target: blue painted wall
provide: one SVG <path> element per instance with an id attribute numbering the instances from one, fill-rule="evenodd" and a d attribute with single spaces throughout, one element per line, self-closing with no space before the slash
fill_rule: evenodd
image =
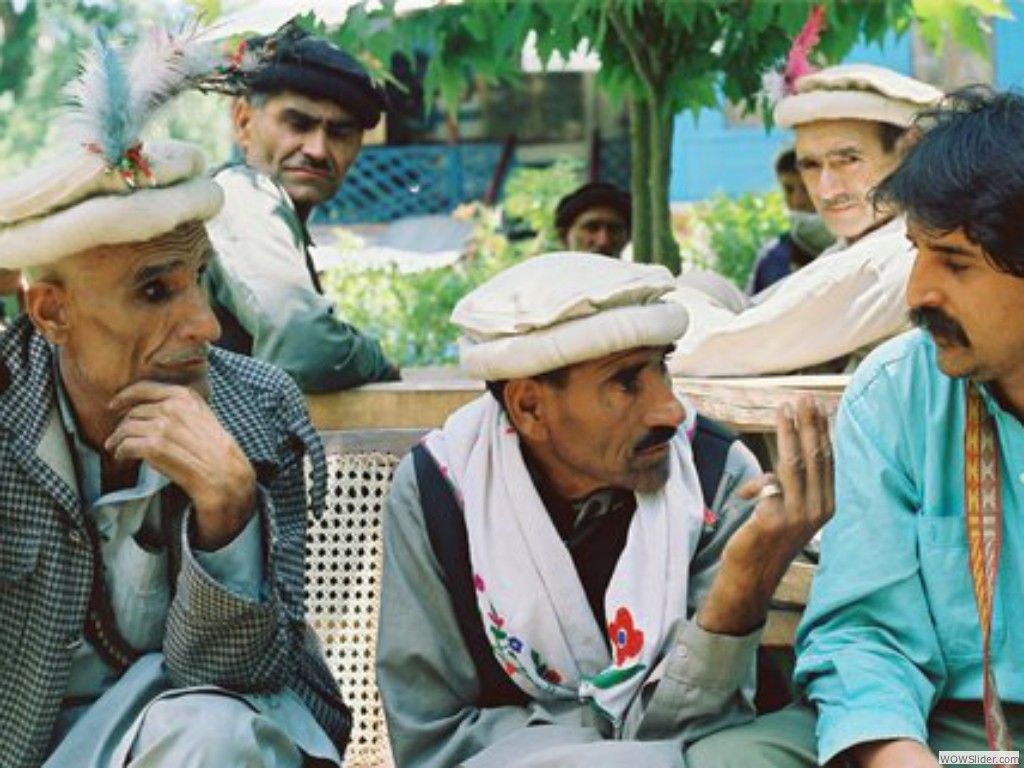
<path id="1" fill-rule="evenodd" d="M 1011 0 L 1007 3 L 1016 20 L 1001 20 L 996 23 L 994 32 L 995 40 L 995 48 L 994 63 L 996 84 L 1002 88 L 1016 88 L 1024 91 L 1024 0 Z"/>

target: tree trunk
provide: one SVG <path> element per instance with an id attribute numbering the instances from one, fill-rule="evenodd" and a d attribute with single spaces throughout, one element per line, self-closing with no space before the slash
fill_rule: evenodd
<path id="1" fill-rule="evenodd" d="M 647 104 L 649 126 L 649 146 L 647 152 L 648 174 L 646 181 L 649 188 L 649 212 L 653 253 L 652 261 L 664 265 L 674 274 L 678 274 L 681 267 L 679 249 L 673 232 L 669 199 L 669 187 L 671 171 L 674 116 L 662 107 L 664 101 L 659 98 Z"/>
<path id="2" fill-rule="evenodd" d="M 631 231 L 634 261 L 642 263 L 651 263 L 654 258 L 654 244 L 652 238 L 649 175 L 650 170 L 649 123 L 649 111 L 645 103 L 636 96 L 629 101 L 632 214 Z"/>

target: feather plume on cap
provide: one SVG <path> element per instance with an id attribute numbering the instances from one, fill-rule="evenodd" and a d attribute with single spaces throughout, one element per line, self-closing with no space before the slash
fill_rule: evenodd
<path id="1" fill-rule="evenodd" d="M 70 107 L 61 122 L 64 132 L 61 151 L 52 159 L 0 184 L 0 267 L 13 268 L 52 261 L 62 256 L 97 245 L 148 239 L 189 220 L 206 220 L 220 208 L 223 196 L 213 182 L 202 177 L 206 161 L 197 146 L 167 140 L 143 146 L 141 133 L 155 112 L 177 95 L 196 84 L 215 60 L 206 44 L 197 42 L 194 35 L 154 32 L 132 51 L 120 50 L 99 34 L 89 52 L 84 56 L 79 75 L 66 89 Z"/>
<path id="2" fill-rule="evenodd" d="M 819 4 L 812 9 L 804 25 L 795 38 L 787 55 L 785 63 L 779 69 L 771 70 L 762 77 L 762 93 L 768 107 L 774 107 L 783 97 L 796 93 L 796 83 L 799 78 L 817 71 L 817 67 L 812 64 L 810 58 L 815 48 L 819 44 L 821 33 L 825 26 L 825 7 Z"/>

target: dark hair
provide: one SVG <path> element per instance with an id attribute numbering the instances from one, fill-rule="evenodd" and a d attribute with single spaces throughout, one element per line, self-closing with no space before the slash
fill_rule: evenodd
<path id="1" fill-rule="evenodd" d="M 907 133 L 908 128 L 889 123 L 877 122 L 880 143 L 883 150 L 887 154 L 892 152 L 901 138 Z"/>
<path id="2" fill-rule="evenodd" d="M 796 161 L 796 156 L 795 149 L 791 147 L 782 151 L 776 158 L 774 168 L 776 175 L 780 175 L 785 173 L 790 174 L 794 174 L 798 172 Z"/>
<path id="3" fill-rule="evenodd" d="M 923 134 L 897 169 L 879 185 L 874 194 L 874 205 L 899 208 L 926 229 L 941 233 L 962 229 L 969 240 L 980 246 L 996 269 L 1024 278 L 1024 106 L 1024 96 L 1011 92 L 998 93 L 985 86 L 972 86 L 949 94 L 938 107 L 919 116 L 917 122 Z"/>
<path id="4" fill-rule="evenodd" d="M 536 380 L 559 389 L 564 388 L 568 381 L 571 366 L 563 366 L 563 367 L 529 377 Z M 504 398 L 504 391 L 508 380 L 501 380 L 497 381 L 486 381 L 485 385 L 487 389 L 498 402 L 507 414 L 507 407 Z"/>

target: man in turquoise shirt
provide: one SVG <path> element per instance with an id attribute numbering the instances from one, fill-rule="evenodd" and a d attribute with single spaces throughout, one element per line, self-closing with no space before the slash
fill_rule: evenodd
<path id="1" fill-rule="evenodd" d="M 870 768 L 938 766 L 936 751 L 995 749 L 1000 718 L 984 702 L 984 646 L 968 541 L 966 504 L 976 496 L 964 472 L 983 463 L 965 452 L 965 433 L 989 419 L 998 474 L 982 474 L 977 487 L 1001 501 L 1001 553 L 991 602 L 990 669 L 1003 710 L 1003 749 L 1024 744 L 1024 576 L 1024 325 L 1019 320 L 1024 301 L 1024 217 L 1024 96 L 974 89 L 956 94 L 920 124 L 929 130 L 901 167 L 879 187 L 875 204 L 902 208 L 908 215 L 908 237 L 918 250 L 906 293 L 912 319 L 921 327 L 882 346 L 862 364 L 845 395 L 836 430 L 837 512 L 824 534 L 821 565 L 798 637 L 796 678 L 817 710 L 816 741 L 811 708 L 797 707 L 701 744 L 693 765 L 813 765 L 830 761 Z M 967 422 L 968 388 L 977 392 L 979 419 Z"/>

